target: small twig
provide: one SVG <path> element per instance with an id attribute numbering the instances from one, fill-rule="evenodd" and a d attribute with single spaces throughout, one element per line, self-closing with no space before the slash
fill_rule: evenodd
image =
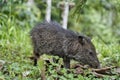
<path id="1" fill-rule="evenodd" d="M 98 73 L 103 73 L 101 74 L 107 73 L 105 72 L 113 68 L 116 68 L 116 66 L 111 66 L 113 67 L 109 67 L 98 69 L 92 69 L 92 71 Z"/>
<path id="2" fill-rule="evenodd" d="M 95 73 L 97 72 L 92 72 L 92 74 L 93 74 L 98 78 L 103 78 L 105 76 L 103 74 Z"/>
<path id="3" fill-rule="evenodd" d="M 42 71 L 41 74 L 41 80 L 46 80 L 45 71 L 45 69 L 40 70 Z"/>

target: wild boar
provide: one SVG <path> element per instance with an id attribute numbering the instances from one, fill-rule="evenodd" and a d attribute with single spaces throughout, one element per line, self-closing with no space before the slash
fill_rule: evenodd
<path id="1" fill-rule="evenodd" d="M 75 33 L 75 32 L 65 29 L 63 29 L 59 23 L 53 21 L 49 22 L 44 21 L 44 22 L 41 23 L 34 27 L 31 31 L 30 36 L 31 34 L 31 39 L 33 44 L 34 52 L 33 50 L 34 56 L 34 65 L 37 65 L 37 61 L 39 57 L 43 54 L 54 55 L 56 55 L 62 58 L 63 58 L 64 65 L 66 68 L 70 68 L 70 60 L 72 59 L 82 63 L 83 64 L 87 64 L 92 67 L 95 68 L 101 67 L 100 66 L 100 65 L 99 61 L 97 57 L 96 50 L 93 44 L 89 38 L 89 37 L 84 36 L 80 34 Z"/>

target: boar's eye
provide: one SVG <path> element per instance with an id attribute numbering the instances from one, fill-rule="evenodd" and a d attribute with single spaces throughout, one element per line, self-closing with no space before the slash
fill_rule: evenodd
<path id="1" fill-rule="evenodd" d="M 93 52 L 90 51 L 89 54 L 92 55 L 93 55 Z"/>

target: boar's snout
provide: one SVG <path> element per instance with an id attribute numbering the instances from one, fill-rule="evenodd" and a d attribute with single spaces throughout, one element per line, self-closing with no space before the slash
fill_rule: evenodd
<path id="1" fill-rule="evenodd" d="M 101 68 L 100 67 L 100 65 L 99 61 L 95 61 L 95 64 L 90 64 L 90 67 L 97 69 Z"/>

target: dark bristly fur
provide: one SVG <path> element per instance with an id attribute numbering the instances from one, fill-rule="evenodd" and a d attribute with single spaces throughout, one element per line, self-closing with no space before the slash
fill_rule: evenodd
<path id="1" fill-rule="evenodd" d="M 75 33 L 72 31 L 64 29 L 56 22 L 51 21 L 50 23 L 49 23 L 45 21 L 41 23 L 34 27 L 31 31 L 31 37 L 34 49 L 34 65 L 37 65 L 37 60 L 42 54 L 55 55 L 59 56 L 59 57 L 63 58 L 64 66 L 67 68 L 71 67 L 70 66 L 70 59 L 73 59 L 84 64 L 87 64 L 94 68 L 98 68 L 99 67 L 99 63 L 98 59 L 96 55 L 96 51 L 94 46 L 91 41 L 88 37 L 81 35 L 77 35 L 79 34 Z"/>

